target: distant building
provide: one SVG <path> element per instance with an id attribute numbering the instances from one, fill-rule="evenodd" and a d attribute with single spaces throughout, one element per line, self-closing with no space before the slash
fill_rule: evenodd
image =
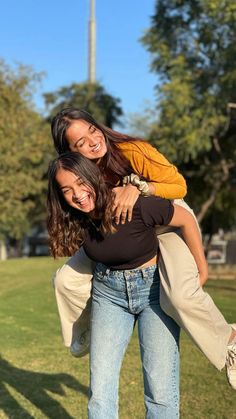
<path id="1" fill-rule="evenodd" d="M 46 229 L 41 226 L 36 228 L 32 229 L 31 233 L 25 237 L 24 244 L 23 255 L 28 257 L 33 256 L 48 256 L 50 253 L 48 245 L 48 235 Z"/>
<path id="2" fill-rule="evenodd" d="M 212 240 L 208 251 L 207 258 L 209 264 L 223 264 L 236 265 L 236 231 L 229 233 L 224 234 L 224 232 L 220 230 L 219 234 L 215 235 Z"/>

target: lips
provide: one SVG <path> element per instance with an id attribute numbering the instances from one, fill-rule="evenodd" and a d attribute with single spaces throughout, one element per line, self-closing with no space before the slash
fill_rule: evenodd
<path id="1" fill-rule="evenodd" d="M 96 144 L 93 148 L 92 151 L 93 152 L 98 152 L 101 148 L 101 143 Z"/>
<path id="2" fill-rule="evenodd" d="M 86 206 L 88 203 L 90 196 L 90 194 L 85 194 L 87 195 L 84 195 L 75 201 L 78 205 L 82 206 Z"/>

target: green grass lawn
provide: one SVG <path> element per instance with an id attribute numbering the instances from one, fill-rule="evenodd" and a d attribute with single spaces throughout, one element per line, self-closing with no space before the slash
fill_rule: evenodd
<path id="1" fill-rule="evenodd" d="M 49 258 L 31 258 L 0 262 L 0 355 L 0 418 L 20 419 L 41 418 L 65 419 L 74 418 L 82 419 L 86 417 L 88 382 L 88 357 L 74 359 L 63 346 L 60 334 L 60 328 L 51 281 L 52 274 L 63 261 L 56 262 Z M 183 334 L 181 340 L 181 419 L 236 419 L 236 393 L 228 386 L 224 372 L 217 371 Z M 120 383 L 120 419 L 144 419 L 142 376 L 137 335 L 135 331 L 124 360 Z M 236 281 L 209 281 L 207 289 L 230 323 L 236 320 Z"/>

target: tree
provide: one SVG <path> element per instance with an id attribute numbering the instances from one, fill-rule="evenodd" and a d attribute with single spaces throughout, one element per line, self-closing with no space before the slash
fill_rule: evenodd
<path id="1" fill-rule="evenodd" d="M 32 93 L 41 76 L 33 72 L 31 68 L 20 65 L 13 69 L 8 66 L 2 61 L 0 61 L 0 144 L 1 148 L 0 159 L 0 239 L 7 238 L 19 241 L 35 222 L 45 218 L 45 191 L 46 185 L 44 177 L 47 170 L 48 162 L 52 154 L 51 142 L 49 139 L 49 129 L 43 119 L 34 109 L 32 101 Z"/>
<path id="2" fill-rule="evenodd" d="M 127 126 L 127 129 L 129 133 L 129 135 L 140 138 L 147 139 L 149 138 L 152 131 L 153 125 L 156 121 L 156 113 L 154 110 L 154 104 L 153 104 L 149 101 L 145 101 L 141 110 L 141 111 L 133 113 L 129 113 L 126 115 L 125 122 L 125 126 Z"/>
<path id="3" fill-rule="evenodd" d="M 103 86 L 98 83 L 93 83 L 85 82 L 83 83 L 74 83 L 69 86 L 65 86 L 53 93 L 46 93 L 44 96 L 45 102 L 49 109 L 49 119 L 57 113 L 60 109 L 70 106 L 81 108 L 88 111 L 90 113 L 100 122 L 110 127 L 120 123 L 120 118 L 123 114 L 119 99 L 114 97 L 107 93 Z"/>
<path id="4" fill-rule="evenodd" d="M 227 130 L 228 121 L 233 119 L 227 113 L 227 104 L 231 102 L 236 103 L 236 75 L 234 58 L 236 54 L 236 4 L 230 0 L 191 0 L 187 2 L 182 0 L 157 0 L 155 9 L 150 28 L 142 38 L 143 43 L 152 55 L 151 69 L 158 74 L 157 94 L 159 119 L 150 136 L 151 141 L 171 159 L 176 162 L 188 179 L 191 202 L 198 213 L 199 220 L 203 222 L 204 228 L 213 230 L 219 227 L 219 220 L 225 226 L 229 227 L 235 220 L 235 215 L 232 206 L 236 204 L 235 192 L 236 130 Z"/>

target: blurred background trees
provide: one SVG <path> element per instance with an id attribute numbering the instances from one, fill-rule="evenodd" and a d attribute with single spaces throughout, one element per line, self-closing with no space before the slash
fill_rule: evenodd
<path id="1" fill-rule="evenodd" d="M 9 243 L 19 243 L 25 234 L 35 222 L 41 222 L 45 215 L 45 205 L 44 201 L 45 193 L 45 184 L 43 177 L 47 170 L 47 165 L 52 153 L 52 149 L 50 145 L 48 129 L 43 117 L 33 109 L 32 96 L 35 87 L 39 81 L 41 76 L 33 72 L 30 68 L 19 65 L 14 70 L 1 61 L 0 64 L 0 145 L 1 149 L 0 158 L 0 238 L 3 240 L 8 239 Z"/>
<path id="2" fill-rule="evenodd" d="M 71 85 L 62 87 L 55 92 L 44 94 L 45 102 L 48 109 L 49 119 L 50 119 L 61 109 L 71 106 L 84 109 L 93 115 L 95 119 L 109 127 L 113 127 L 115 125 L 120 125 L 120 117 L 124 114 L 120 104 L 120 99 L 110 95 L 100 83 L 82 82 L 84 83 L 72 83 Z"/>
<path id="3" fill-rule="evenodd" d="M 150 141 L 175 162 L 188 181 L 188 200 L 194 208 L 205 232 L 212 234 L 220 227 L 228 229 L 236 220 L 236 141 L 235 108 L 227 104 L 236 102 L 236 71 L 234 58 L 236 54 L 236 4 L 229 0 L 191 0 L 187 2 L 182 0 L 157 0 L 155 7 L 155 12 L 151 19 L 151 25 L 142 39 L 142 43 L 151 54 L 151 70 L 157 74 L 157 118 L 150 135 Z"/>

